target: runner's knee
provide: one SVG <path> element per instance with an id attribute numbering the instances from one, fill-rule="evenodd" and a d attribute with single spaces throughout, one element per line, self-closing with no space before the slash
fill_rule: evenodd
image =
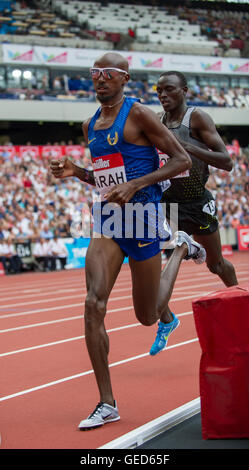
<path id="1" fill-rule="evenodd" d="M 85 323 L 89 326 L 93 325 L 91 324 L 96 324 L 96 322 L 100 322 L 104 319 L 106 312 L 106 301 L 100 298 L 95 294 L 94 293 L 92 294 L 88 293 L 85 300 Z"/>

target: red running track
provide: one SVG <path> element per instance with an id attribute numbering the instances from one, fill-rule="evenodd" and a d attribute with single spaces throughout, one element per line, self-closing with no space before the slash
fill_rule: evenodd
<path id="1" fill-rule="evenodd" d="M 172 309 L 180 317 L 181 325 L 171 336 L 166 350 L 152 358 L 148 353 L 158 326 L 144 327 L 137 322 L 133 310 L 129 267 L 124 265 L 109 300 L 106 327 L 109 332 L 110 344 L 109 359 L 114 392 L 122 420 L 91 431 L 83 432 L 78 430 L 77 425 L 96 407 L 99 397 L 84 338 L 83 305 L 86 291 L 85 286 L 84 269 L 49 273 L 36 273 L 0 278 L 1 388 L 1 449 L 95 449 L 167 413 L 199 396 L 199 369 L 200 349 L 192 313 L 192 301 L 204 294 L 223 288 L 222 282 L 208 271 L 205 265 L 198 266 L 191 261 L 182 264 L 170 304 Z M 236 267 L 239 283 L 249 281 L 249 253 L 234 253 L 230 258 Z"/>

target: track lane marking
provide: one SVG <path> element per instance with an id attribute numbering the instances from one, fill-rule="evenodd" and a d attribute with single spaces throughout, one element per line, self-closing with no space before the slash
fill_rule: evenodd
<path id="1" fill-rule="evenodd" d="M 54 298 L 50 296 L 49 299 L 38 300 L 34 300 L 26 302 L 11 304 L 0 305 L 0 318 L 6 318 L 6 316 L 1 314 L 1 310 L 6 309 L 10 309 L 14 307 L 18 307 L 35 304 L 36 303 L 42 303 L 55 302 L 59 300 L 69 300 L 72 298 L 69 296 L 64 296 L 59 298 L 55 297 Z M 223 285 L 222 281 L 218 280 L 218 284 L 216 279 L 214 281 L 206 283 L 195 284 L 194 287 L 195 289 L 209 286 L 213 285 L 221 285 L 221 289 Z M 132 293 L 128 296 L 118 297 L 112 297 L 112 294 L 108 301 L 128 299 L 126 298 L 132 298 Z M 190 288 L 186 286 L 176 287 L 173 290 L 173 295 L 175 292 L 179 292 L 186 289 L 187 290 Z M 79 297 L 83 297 L 83 301 L 86 291 L 79 293 L 73 296 L 75 298 Z M 127 287 L 122 287 L 124 288 L 119 288 L 115 289 L 115 292 L 127 291 Z M 246 277 L 241 277 L 238 281 L 244 281 L 249 280 L 248 276 Z M 59 292 L 65 292 L 65 290 L 55 292 L 56 297 Z M 14 314 L 9 315 L 14 317 Z M 46 296 L 47 294 L 41 294 Z M 188 282 L 192 282 L 192 280 Z M 78 289 L 73 289 L 76 290 Z"/>
<path id="2" fill-rule="evenodd" d="M 78 336 L 52 342 L 34 346 L 11 351 L 4 353 L 0 353 L 0 357 L 4 357 L 20 353 L 38 349 L 52 346 L 78 340 L 81 340 L 85 338 L 85 335 L 82 335 Z M 119 331 L 124 329 L 131 328 L 138 326 L 142 326 L 143 325 L 139 322 L 131 324 L 130 324 L 119 327 L 113 328 L 106 330 L 108 334 L 115 331 Z M 194 312 L 190 311 L 188 311 L 178 314 L 177 313 L 177 317 L 180 317 L 192 314 Z M 47 322 L 50 323 L 52 322 Z M 32 325 L 35 326 L 37 325 Z"/>
<path id="3" fill-rule="evenodd" d="M 12 287 L 0 287 L 0 293 L 3 292 L 16 292 L 17 287 L 19 290 L 23 288 L 23 292 L 40 291 L 46 289 L 53 289 L 57 286 L 63 288 L 63 286 L 68 286 L 69 289 L 73 283 L 80 286 L 85 287 L 85 279 L 80 281 L 78 274 L 73 279 L 57 280 L 45 279 L 32 281 L 20 282 L 20 278 L 15 277 L 11 279 Z M 193 269 L 184 272 L 180 272 L 178 276 L 177 280 L 181 282 L 188 282 L 190 274 L 195 273 L 195 266 L 193 266 Z M 124 283 L 131 280 L 130 272 L 121 272 L 120 276 L 117 280 L 118 283 Z M 207 277 L 205 276 L 212 278 L 214 275 L 207 270 L 198 272 L 198 276 Z M 239 263 L 235 265 L 237 273 L 242 268 L 245 266 L 248 267 L 248 263 Z M 242 274 L 249 274 L 248 270 L 240 272 Z M 30 286 L 34 286 L 27 289 L 27 282 Z M 58 274 L 60 272 L 54 272 Z M 40 274 L 36 273 L 38 275 Z"/>
<path id="4" fill-rule="evenodd" d="M 50 382 L 34 387 L 17 392 L 0 398 L 0 402 L 1 402 L 24 395 L 53 386 L 72 380 L 78 378 L 88 375 L 93 374 L 93 369 L 90 370 L 59 379 L 54 381 Z M 114 367 L 121 365 L 149 356 L 149 351 L 140 355 L 134 356 L 109 364 L 109 368 Z M 164 350 L 166 351 L 177 347 L 181 347 L 198 341 L 198 338 L 194 338 L 189 340 L 169 346 Z M 164 351 L 160 352 L 163 353 Z"/>
<path id="5" fill-rule="evenodd" d="M 39 313 L 44 312 L 48 312 L 56 310 L 65 309 L 67 308 L 70 309 L 73 307 L 84 307 L 84 305 L 82 301 L 81 303 L 73 304 L 69 304 L 65 306 L 48 307 L 48 308 L 32 310 L 31 311 L 15 313 L 3 315 L 0 318 L 0 319 L 11 318 L 22 316 Z M 177 298 L 172 297 L 170 300 L 171 303 L 192 298 L 194 298 L 199 295 L 206 295 L 211 293 L 212 291 L 210 292 L 198 292 L 190 295 Z M 119 309 L 115 309 L 111 310 L 108 310 L 107 313 L 113 312 L 118 310 Z M 120 300 L 120 298 L 113 298 L 112 300 L 116 300 Z M 0 330 L 1 334 L 7 330 Z M 127 298 L 131 298 L 133 296 L 124 296 Z M 128 307 L 126 308 L 134 308 L 133 305 Z M 108 302 L 109 302 L 111 299 L 110 298 Z"/>

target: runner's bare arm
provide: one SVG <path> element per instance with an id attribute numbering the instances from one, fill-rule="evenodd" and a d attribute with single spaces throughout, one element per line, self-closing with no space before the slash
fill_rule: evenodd
<path id="1" fill-rule="evenodd" d="M 133 107 L 131 115 L 131 123 L 138 128 L 139 132 L 147 138 L 149 143 L 168 155 L 170 158 L 166 165 L 165 165 L 158 170 L 143 177 L 136 180 L 139 185 L 139 190 L 146 186 L 160 182 L 178 175 L 180 173 L 191 168 L 192 164 L 191 160 L 188 154 L 179 143 L 175 137 L 161 122 L 159 118 L 152 110 L 140 105 L 140 106 Z"/>
<path id="2" fill-rule="evenodd" d="M 95 186 L 95 182 L 94 175 L 92 170 L 88 170 L 84 168 L 78 166 L 74 164 L 73 163 L 74 171 L 74 176 L 76 177 L 82 181 L 93 186 Z"/>
<path id="3" fill-rule="evenodd" d="M 88 170 L 80 167 L 76 165 L 74 165 L 74 175 L 80 179 L 80 180 L 89 184 L 95 186 L 94 172 L 92 170 Z M 85 121 L 84 121 L 82 125 L 82 129 L 86 144 L 88 141 L 88 126 L 91 119 L 92 118 L 90 118 Z"/>
<path id="4" fill-rule="evenodd" d="M 233 168 L 233 162 L 227 151 L 224 143 L 217 131 L 216 127 L 211 117 L 207 113 L 202 110 L 197 109 L 192 113 L 191 122 L 191 130 L 193 137 L 206 144 L 209 150 L 202 149 L 190 143 L 185 142 L 178 140 L 187 152 L 208 164 L 227 171 L 231 171 Z"/>
<path id="5" fill-rule="evenodd" d="M 50 167 L 53 175 L 57 178 L 76 177 L 82 181 L 91 185 L 95 185 L 95 181 L 93 171 L 88 170 L 84 168 L 80 167 L 67 158 L 63 160 L 51 160 Z M 87 135 L 88 121 L 84 122 L 82 126 L 84 136 L 87 143 Z"/>
<path id="6" fill-rule="evenodd" d="M 171 178 L 188 169 L 191 168 L 192 163 L 188 154 L 183 148 L 171 132 L 161 123 L 159 118 L 154 112 L 143 106 L 139 105 L 133 107 L 130 114 L 129 125 L 129 130 L 132 136 L 128 138 L 124 133 L 125 139 L 133 143 L 139 143 L 139 135 L 146 139 L 149 144 L 154 146 L 171 157 L 166 165 L 157 170 L 142 177 L 131 180 L 128 182 L 114 187 L 106 194 L 105 198 L 110 202 L 116 202 L 121 205 L 129 201 L 135 193 L 143 188 Z"/>

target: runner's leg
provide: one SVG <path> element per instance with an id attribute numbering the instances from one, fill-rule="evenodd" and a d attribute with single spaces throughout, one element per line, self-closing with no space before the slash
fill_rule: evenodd
<path id="1" fill-rule="evenodd" d="M 157 314 L 157 318 L 159 318 L 157 334 L 154 342 L 150 350 L 150 354 L 153 356 L 160 352 L 166 347 L 169 336 L 177 327 L 180 323 L 178 318 L 170 310 L 168 304 L 171 297 L 174 286 L 179 270 L 181 263 L 184 258 L 188 259 L 192 258 L 197 264 L 203 263 L 205 259 L 206 255 L 204 248 L 196 242 L 184 232 L 178 231 L 175 238 L 176 246 L 162 273 L 160 280 L 160 285 L 157 306 L 156 312 Z"/>
<path id="2" fill-rule="evenodd" d="M 206 260 L 207 266 L 213 274 L 217 274 L 224 283 L 226 287 L 237 285 L 238 283 L 234 267 L 227 259 L 223 258 L 222 253 L 221 241 L 220 236 L 219 230 L 211 234 L 205 235 L 194 235 L 194 239 L 203 246 L 206 250 L 207 257 Z"/>
<path id="3" fill-rule="evenodd" d="M 106 312 L 106 307 L 109 296 L 122 265 L 124 259 L 124 255 L 119 246 L 112 239 L 102 238 L 93 238 L 88 249 L 86 260 L 86 274 L 87 296 L 85 302 L 85 329 L 86 343 L 96 378 L 100 394 L 100 400 L 113 406 L 114 400 L 112 390 L 108 364 L 109 340 L 104 323 Z"/>
<path id="4" fill-rule="evenodd" d="M 180 267 L 182 260 L 186 256 L 187 248 L 185 244 L 180 247 L 176 247 L 173 252 L 166 264 L 162 273 L 160 283 L 160 289 L 158 299 L 158 309 L 160 316 L 160 321 L 167 323 L 171 322 L 173 320 L 173 316 L 168 304 L 172 294 L 173 289 Z"/>
<path id="5" fill-rule="evenodd" d="M 132 259 L 130 261 L 133 285 L 133 301 L 136 315 L 139 321 L 144 325 L 149 326 L 155 323 L 167 308 L 168 304 L 180 266 L 182 260 L 186 255 L 188 251 L 186 243 L 181 246 L 176 247 L 169 261 L 161 273 L 161 253 L 159 253 L 155 256 L 144 261 L 136 261 Z"/>
<path id="6" fill-rule="evenodd" d="M 132 286 L 133 302 L 136 316 L 140 323 L 147 326 L 153 325 L 157 319 L 156 307 L 159 290 L 161 270 L 161 253 L 158 254 L 144 261 L 137 261 L 133 259 L 129 260 L 132 278 Z"/>

